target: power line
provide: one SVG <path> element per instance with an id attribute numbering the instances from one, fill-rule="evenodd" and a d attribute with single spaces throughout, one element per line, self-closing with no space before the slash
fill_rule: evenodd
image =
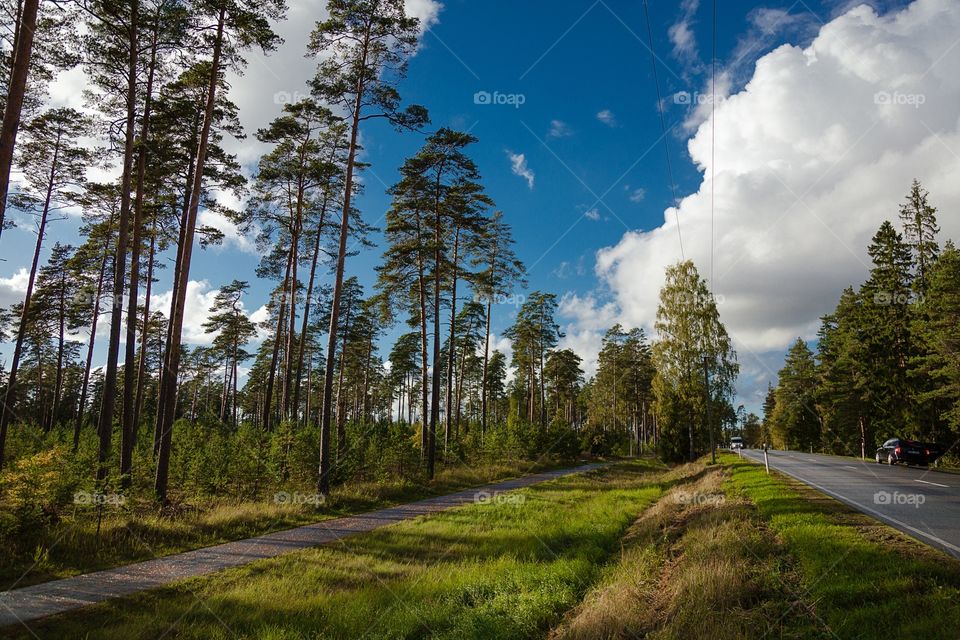
<path id="1" fill-rule="evenodd" d="M 671 165 L 663 105 L 659 84 L 652 32 L 647 0 L 643 0 L 643 6 L 646 22 L 653 73 L 656 89 L 657 101 L 660 124 L 666 159 L 666 166 L 672 193 L 679 244 L 682 260 L 685 260 L 679 216 L 679 203 Z"/>
<path id="2" fill-rule="evenodd" d="M 710 291 L 712 297 L 714 290 L 714 211 L 715 173 L 716 166 L 715 159 L 716 100 L 716 67 L 717 35 L 717 1 L 713 0 L 712 32 L 713 32 L 711 75 L 712 76 L 711 89 L 712 96 L 711 101 L 711 195 L 710 204 L 711 214 L 710 237 Z"/>

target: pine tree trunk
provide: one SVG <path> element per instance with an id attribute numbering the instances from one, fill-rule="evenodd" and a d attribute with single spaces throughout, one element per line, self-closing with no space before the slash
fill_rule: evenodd
<path id="1" fill-rule="evenodd" d="M 39 0 L 24 0 L 21 13 L 17 24 L 12 57 L 12 70 L 0 133 L 0 236 L 4 227 L 6 204 L 14 151 L 26 89 L 37 19 Z M 0 465 L 2 465 L 3 441 L 0 435 Z"/>
<path id="2" fill-rule="evenodd" d="M 103 249 L 99 272 L 90 328 L 90 334 L 81 388 L 81 393 L 74 425 L 73 444 L 72 450 L 75 454 L 78 449 L 80 436 L 86 405 L 93 356 L 100 310 L 100 301 L 103 291 L 103 285 L 109 250 L 109 233 Z M 108 225 L 112 226 L 112 216 Z"/>
<path id="3" fill-rule="evenodd" d="M 362 79 L 358 82 L 351 120 L 351 132 L 344 184 L 344 199 L 340 224 L 339 241 L 326 354 L 320 428 L 320 461 L 317 487 L 319 495 L 328 496 L 330 483 L 330 434 L 334 369 L 334 355 L 336 350 L 339 308 L 343 285 L 354 176 L 360 121 L 364 94 L 366 88 Z M 366 68 L 370 35 L 370 29 L 368 25 L 362 50 L 360 64 L 362 68 Z"/>
<path id="4" fill-rule="evenodd" d="M 297 365 L 294 391 L 293 408 L 294 412 L 298 411 L 300 406 L 301 384 L 304 360 L 306 351 L 307 335 L 311 310 L 316 271 L 328 201 L 327 191 L 325 191 L 320 211 L 321 213 L 311 259 L 311 264 L 300 334 L 300 342 L 298 346 Z M 304 415 L 304 424 L 309 423 L 309 410 Z"/>
<path id="5" fill-rule="evenodd" d="M 138 50 L 138 0 L 132 0 L 131 5 L 131 17 L 128 36 L 128 59 L 127 72 L 125 142 L 121 183 L 121 199 L 113 285 L 111 319 L 107 358 L 104 379 L 104 385 L 98 429 L 100 437 L 98 457 L 97 480 L 102 482 L 108 475 L 107 462 L 110 456 L 118 369 L 118 362 L 126 268 L 126 261 L 129 238 L 132 175 L 135 136 Z M 121 467 L 123 467 L 123 451 L 121 451 Z"/>
<path id="6" fill-rule="evenodd" d="M 492 305 L 491 296 L 488 296 L 486 308 L 485 329 L 484 356 L 483 363 L 481 387 L 481 438 L 485 435 L 487 427 L 488 403 L 488 390 L 487 386 L 488 380 L 489 353 L 491 329 L 491 309 Z"/>
<path id="7" fill-rule="evenodd" d="M 151 303 L 152 287 L 156 247 L 156 217 L 154 217 L 152 226 L 145 292 L 145 302 L 142 317 L 142 328 L 139 351 L 140 353 L 137 365 L 135 404 L 134 415 L 138 417 L 134 423 L 133 439 L 135 444 L 138 436 L 138 428 L 142 421 L 141 419 L 145 389 L 147 345 Z"/>
<path id="8" fill-rule="evenodd" d="M 286 269 L 281 289 L 281 298 L 278 308 L 278 314 L 277 325 L 273 343 L 271 359 L 265 392 L 263 415 L 264 419 L 264 431 L 270 431 L 272 426 L 272 404 L 281 338 L 286 323 L 285 318 L 288 289 L 291 272 L 291 263 L 295 257 L 292 250 L 288 254 Z"/>
<path id="9" fill-rule="evenodd" d="M 156 495 L 161 502 L 166 502 L 173 420 L 177 393 L 176 382 L 179 370 L 181 339 L 185 301 L 196 222 L 202 191 L 203 177 L 210 134 L 216 101 L 216 91 L 220 69 L 220 60 L 223 43 L 225 22 L 225 6 L 220 9 L 216 34 L 214 42 L 211 71 L 200 141 L 197 153 L 190 197 L 190 206 L 183 242 L 179 249 L 182 254 L 176 278 L 179 285 L 171 306 L 171 322 L 173 329 L 170 333 L 170 341 L 167 346 L 168 357 L 168 371 L 163 386 L 163 423 L 159 425 L 160 441 L 155 488 Z"/>
<path id="10" fill-rule="evenodd" d="M 299 385 L 299 379 L 295 383 L 292 379 L 293 345 L 296 332 L 296 304 L 298 275 L 300 223 L 303 196 L 302 187 L 298 194 L 296 219 L 293 224 L 291 231 L 290 250 L 291 254 L 290 263 L 291 274 L 290 282 L 288 322 L 284 352 L 284 369 L 281 393 L 281 409 L 280 413 L 283 420 L 291 417 L 290 399 L 291 383 Z"/>
<path id="11" fill-rule="evenodd" d="M 432 480 L 435 474 L 436 438 L 436 430 L 439 417 L 440 375 L 441 358 L 440 347 L 441 323 L 440 317 L 441 269 L 441 230 L 440 208 L 439 200 L 436 204 L 434 235 L 434 280 L 433 313 L 434 322 L 433 341 L 433 374 L 431 396 L 432 402 L 430 416 L 427 453 L 427 471 L 428 479 Z"/>
<path id="12" fill-rule="evenodd" d="M 122 487 L 129 487 L 136 427 L 141 417 L 135 412 L 136 370 L 136 337 L 139 288 L 139 274 L 142 237 L 144 198 L 144 184 L 147 160 L 153 84 L 155 73 L 159 24 L 155 22 L 152 38 L 150 59 L 144 99 L 144 109 L 142 117 L 136 171 L 136 194 L 134 204 L 134 212 L 125 349 L 124 377 L 122 403 L 120 474 Z"/>
<path id="13" fill-rule="evenodd" d="M 460 230 L 458 226 L 455 232 L 452 267 L 450 315 L 450 326 L 448 338 L 448 356 L 446 378 L 446 395 L 445 404 L 446 408 L 444 438 L 444 452 L 448 450 L 453 413 L 452 405 L 453 385 L 453 374 L 455 355 L 455 340 L 457 297 L 458 270 Z"/>
<path id="14" fill-rule="evenodd" d="M 65 299 L 66 277 L 66 272 L 61 270 L 61 277 L 58 314 L 58 336 L 57 359 L 57 367 L 51 413 L 48 422 L 48 431 L 53 427 L 57 416 L 59 415 L 60 404 L 63 387 L 64 371 L 63 363 L 64 359 L 66 319 L 66 303 Z"/>
<path id="15" fill-rule="evenodd" d="M 164 379 L 169 369 L 172 354 L 168 348 L 171 343 L 174 326 L 172 318 L 168 318 L 165 331 L 166 337 L 162 347 L 162 360 L 158 378 L 157 393 L 157 405 L 154 430 L 154 457 L 159 455 L 163 425 L 166 424 L 166 405 L 164 400 L 166 392 L 166 383 Z M 184 256 L 183 250 L 190 211 L 190 193 L 196 168 L 196 158 L 192 157 L 188 168 L 183 201 L 179 217 L 179 227 L 172 289 L 171 294 L 171 312 L 175 311 L 175 302 L 179 296 L 180 279 L 178 275 L 180 271 Z M 175 412 L 177 402 L 173 402 L 173 407 Z M 199 144 L 198 138 L 194 136 L 195 141 Z"/>
<path id="16" fill-rule="evenodd" d="M 343 386 L 345 356 L 348 334 L 350 330 L 351 314 L 351 305 L 349 299 L 345 311 L 345 322 L 339 356 L 337 391 L 336 431 L 337 437 L 337 441 L 336 458 L 338 463 L 342 462 L 346 453 L 345 422 L 345 408 Z"/>

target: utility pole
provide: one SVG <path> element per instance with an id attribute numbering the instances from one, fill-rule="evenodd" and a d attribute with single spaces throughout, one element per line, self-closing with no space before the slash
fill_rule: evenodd
<path id="1" fill-rule="evenodd" d="M 716 465 L 716 452 L 715 437 L 711 419 L 711 397 L 709 383 L 709 377 L 708 358 L 705 356 L 703 361 L 705 402 L 706 410 L 706 419 L 710 442 L 711 452 L 711 463 Z"/>

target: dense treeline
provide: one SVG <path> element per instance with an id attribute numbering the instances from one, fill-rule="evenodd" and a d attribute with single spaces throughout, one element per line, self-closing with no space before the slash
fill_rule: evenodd
<path id="1" fill-rule="evenodd" d="M 896 436 L 951 446 L 960 434 L 960 365 L 957 357 L 960 344 L 960 252 L 950 239 L 941 247 L 935 209 L 921 183 L 915 181 L 899 211 L 900 230 L 886 220 L 875 233 L 867 250 L 872 261 L 869 278 L 857 289 L 844 289 L 835 310 L 822 318 L 815 353 L 800 339 L 789 349 L 777 386 L 769 389 L 761 438 L 779 447 L 822 450 L 871 457 L 874 448 L 887 439 Z"/>

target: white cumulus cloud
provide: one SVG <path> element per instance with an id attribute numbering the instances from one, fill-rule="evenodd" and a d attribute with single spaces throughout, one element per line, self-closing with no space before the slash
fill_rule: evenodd
<path id="1" fill-rule="evenodd" d="M 653 230 L 628 232 L 614 245 L 597 252 L 596 273 L 612 294 L 622 322 L 630 326 L 652 327 L 665 267 L 681 259 L 676 217 L 678 213 L 686 257 L 694 260 L 703 276 L 711 274 L 711 192 L 715 192 L 713 286 L 721 300 L 720 312 L 744 360 L 763 362 L 754 384 L 770 378 L 769 354 L 782 351 L 795 337 L 813 338 L 821 315 L 832 310 L 843 287 L 864 281 L 870 266 L 865 247 L 883 219 L 897 220 L 898 208 L 914 178 L 919 178 L 940 210 L 941 238 L 960 238 L 960 180 L 960 120 L 956 104 L 960 104 L 960 47 L 956 46 L 960 22 L 955 0 L 918 0 L 901 11 L 880 15 L 863 4 L 827 23 L 807 47 L 783 45 L 759 59 L 747 85 L 716 106 L 716 166 L 711 165 L 711 119 L 701 123 L 687 145 L 692 158 L 704 175 L 698 190 L 664 213 L 664 223 Z M 716 185 L 709 180 L 715 169 Z"/>

